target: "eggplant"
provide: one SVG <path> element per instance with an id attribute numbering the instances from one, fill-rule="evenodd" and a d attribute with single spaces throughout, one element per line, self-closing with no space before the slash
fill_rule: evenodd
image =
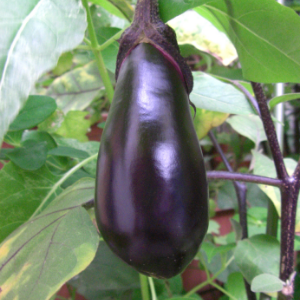
<path id="1" fill-rule="evenodd" d="M 154 43 L 139 42 L 128 49 L 119 65 L 115 92 L 101 141 L 97 166 L 95 205 L 96 220 L 103 238 L 114 253 L 140 273 L 157 278 L 170 278 L 182 272 L 194 257 L 206 233 L 208 225 L 208 188 L 204 163 L 198 139 L 194 129 L 189 104 L 188 85 L 181 68 L 174 58 Z"/>

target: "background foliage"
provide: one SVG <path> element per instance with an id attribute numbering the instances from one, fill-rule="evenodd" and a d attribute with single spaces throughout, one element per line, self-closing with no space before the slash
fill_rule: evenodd
<path id="1" fill-rule="evenodd" d="M 0 142 L 4 141 L 0 156 L 3 166 L 0 176 L 0 300 L 54 299 L 55 294 L 64 283 L 73 278 L 69 283 L 88 299 L 142 299 L 137 273 L 112 254 L 98 235 L 94 225 L 93 209 L 89 205 L 92 200 L 100 135 L 92 142 L 91 130 L 103 128 L 110 101 L 105 80 L 100 76 L 96 53 L 101 53 L 104 68 L 113 85 L 118 44 L 117 40 L 133 18 L 135 3 L 125 0 L 93 0 L 89 3 L 99 48 L 95 50 L 90 47 L 85 8 L 79 0 L 31 0 L 25 1 L 17 0 L 12 2 L 0 1 L 0 32 L 2 38 L 0 52 Z M 284 7 L 273 0 L 216 0 L 175 1 L 159 0 L 160 16 L 176 30 L 181 51 L 193 71 L 194 83 L 191 100 L 198 109 L 194 124 L 203 149 L 208 170 L 225 169 L 206 134 L 213 129 L 234 170 L 275 177 L 275 172 L 260 119 L 244 94 L 232 83 L 237 83 L 253 94 L 249 81 L 263 82 L 271 110 L 280 102 L 286 102 L 285 143 L 286 162 L 289 169 L 293 170 L 299 157 L 300 140 L 299 107 L 300 57 L 300 19 L 297 14 L 300 4 L 296 1 L 288 1 L 288 7 Z M 273 294 L 282 289 L 283 284 L 278 278 L 279 254 L 279 237 L 266 236 L 267 206 L 273 203 L 280 217 L 280 200 L 278 188 L 248 184 L 248 206 L 249 238 L 242 241 L 237 214 L 232 218 L 232 232 L 221 236 L 218 223 L 212 220 L 205 240 L 197 256 L 199 267 L 209 275 L 203 286 L 210 283 L 223 292 L 223 299 L 247 299 L 243 281 L 243 275 L 255 291 Z M 219 209 L 237 209 L 237 201 L 232 182 L 210 182 L 211 216 Z M 201 299 L 196 289 L 186 294 L 179 276 L 167 281 L 154 280 L 156 292 L 159 299 Z M 271 99 L 275 82 L 286 82 L 287 95 Z M 300 232 L 300 213 L 298 213 L 296 232 Z M 300 239 L 296 236 L 295 250 L 300 250 Z M 295 298 L 300 292 L 296 290 Z"/>

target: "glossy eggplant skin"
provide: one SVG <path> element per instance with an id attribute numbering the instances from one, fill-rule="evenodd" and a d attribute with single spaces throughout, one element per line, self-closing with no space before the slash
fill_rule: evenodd
<path id="1" fill-rule="evenodd" d="M 150 44 L 142 43 L 133 49 L 122 64 L 116 86 L 115 93 L 101 141 L 97 169 L 96 194 L 95 208 L 98 227 L 105 241 L 116 254 L 139 272 L 156 278 L 170 278 L 182 272 L 194 257 L 206 233 L 208 225 L 208 188 L 203 158 L 197 137 L 194 129 L 190 112 L 188 95 L 180 74 L 173 64 L 158 50 Z"/>

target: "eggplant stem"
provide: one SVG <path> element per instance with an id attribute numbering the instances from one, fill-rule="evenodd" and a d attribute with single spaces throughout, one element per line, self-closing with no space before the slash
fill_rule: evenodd
<path id="1" fill-rule="evenodd" d="M 141 290 L 142 296 L 142 300 L 150 300 L 150 296 L 148 284 L 148 280 L 147 276 L 143 275 L 144 274 L 139 274 Z"/>

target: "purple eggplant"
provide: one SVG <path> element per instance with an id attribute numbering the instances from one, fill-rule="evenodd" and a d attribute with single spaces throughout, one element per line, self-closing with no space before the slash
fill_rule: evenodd
<path id="1" fill-rule="evenodd" d="M 118 71 L 115 93 L 101 141 L 97 169 L 95 210 L 97 223 L 102 236 L 114 253 L 139 272 L 156 278 L 169 278 L 181 273 L 194 257 L 206 233 L 208 225 L 208 190 L 204 163 L 198 139 L 194 129 L 190 111 L 187 80 L 181 67 L 172 56 L 153 43 L 140 42 L 131 47 L 121 61 Z"/>

